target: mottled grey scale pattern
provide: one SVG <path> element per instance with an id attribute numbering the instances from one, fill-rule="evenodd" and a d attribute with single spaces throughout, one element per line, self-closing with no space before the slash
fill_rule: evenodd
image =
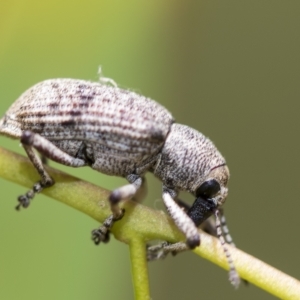
<path id="1" fill-rule="evenodd" d="M 217 150 L 212 142 L 201 133 L 187 126 L 176 123 L 172 125 L 170 133 L 167 138 L 165 144 L 161 153 L 163 164 L 158 164 L 153 172 L 164 182 L 170 187 L 175 187 L 179 190 L 187 190 L 191 192 L 194 192 L 211 170 L 226 163 L 224 159 Z M 181 173 L 177 171 L 181 169 Z"/>
<path id="2" fill-rule="evenodd" d="M 95 83 L 68 79 L 57 79 L 45 81 L 36 85 L 22 95 L 16 103 L 11 107 L 10 112 L 14 115 L 14 119 L 22 125 L 21 130 L 28 129 L 40 134 L 50 140 L 69 139 L 96 141 L 111 148 L 126 152 L 141 153 L 154 153 L 162 144 L 168 132 L 173 119 L 170 113 L 160 105 L 152 100 L 128 91 Z"/>
<path id="3" fill-rule="evenodd" d="M 34 86 L 23 94 L 11 107 L 7 115 L 9 127 L 15 121 L 18 125 L 20 131 L 29 130 L 41 135 L 72 156 L 76 156 L 79 141 L 84 141 L 89 160 L 94 163 L 93 168 L 107 174 L 125 176 L 139 168 L 139 172 L 144 172 L 143 163 L 149 156 L 156 155 L 162 147 L 171 125 L 174 121 L 172 115 L 164 108 L 153 100 L 129 91 L 96 83 L 70 79 L 55 79 L 42 82 Z"/>

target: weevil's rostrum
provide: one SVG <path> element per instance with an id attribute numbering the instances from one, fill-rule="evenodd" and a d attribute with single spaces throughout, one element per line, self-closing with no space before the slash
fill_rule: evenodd
<path id="1" fill-rule="evenodd" d="M 0 133 L 20 140 L 28 156 L 41 176 L 41 181 L 35 184 L 31 190 L 19 198 L 18 208 L 27 207 L 36 193 L 55 183 L 45 170 L 40 158 L 33 150 L 37 150 L 42 155 L 62 164 L 74 167 L 89 166 L 102 173 L 125 177 L 130 183 L 113 191 L 109 199 L 111 204 L 113 214 L 105 222 L 101 228 L 93 231 L 93 238 L 96 243 L 108 241 L 109 230 L 115 221 L 121 218 L 124 213 L 117 206 L 122 199 L 132 198 L 142 186 L 144 175 L 147 171 L 151 172 L 163 182 L 163 200 L 169 213 L 180 230 L 184 233 L 188 247 L 193 248 L 201 244 L 197 227 L 213 214 L 225 200 L 227 195 L 227 182 L 229 178 L 229 172 L 224 159 L 211 141 L 199 132 L 187 126 L 175 123 L 171 113 L 155 101 L 130 91 L 99 83 L 72 79 L 51 79 L 37 84 L 21 95 L 0 121 Z M 176 203 L 179 191 L 188 191 L 196 197 L 194 204 L 185 211 Z"/>

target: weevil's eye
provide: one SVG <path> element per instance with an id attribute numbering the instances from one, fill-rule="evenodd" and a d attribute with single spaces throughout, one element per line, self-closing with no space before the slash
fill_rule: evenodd
<path id="1" fill-rule="evenodd" d="M 210 179 L 210 180 L 204 182 L 196 191 L 196 196 L 205 199 L 212 198 L 219 192 L 221 188 L 219 183 L 214 179 Z"/>

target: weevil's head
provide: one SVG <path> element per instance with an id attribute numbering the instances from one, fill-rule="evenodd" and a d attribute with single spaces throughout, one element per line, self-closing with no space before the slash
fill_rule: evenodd
<path id="1" fill-rule="evenodd" d="M 226 199 L 228 192 L 227 184 L 229 177 L 229 171 L 224 158 L 220 153 L 215 146 L 209 139 L 199 132 L 187 126 L 175 123 L 172 126 L 164 145 L 159 162 L 155 168 L 154 172 L 156 176 L 160 177 L 165 186 L 178 192 L 182 190 L 188 191 L 196 197 L 193 207 L 196 208 L 196 213 L 203 213 L 207 217 L 213 213 L 215 209 L 222 205 Z"/>

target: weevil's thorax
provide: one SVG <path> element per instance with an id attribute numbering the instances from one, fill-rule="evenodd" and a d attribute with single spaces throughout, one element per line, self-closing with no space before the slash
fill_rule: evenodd
<path id="1" fill-rule="evenodd" d="M 161 179 L 164 185 L 177 191 L 184 190 L 188 191 L 194 194 L 197 189 L 203 182 L 209 178 L 215 178 L 219 181 L 221 186 L 226 186 L 229 175 L 228 169 L 225 165 L 225 160 L 210 140 L 199 132 L 187 126 L 175 123 L 172 126 L 161 153 L 160 159 L 157 163 L 153 172 L 157 177 Z"/>

